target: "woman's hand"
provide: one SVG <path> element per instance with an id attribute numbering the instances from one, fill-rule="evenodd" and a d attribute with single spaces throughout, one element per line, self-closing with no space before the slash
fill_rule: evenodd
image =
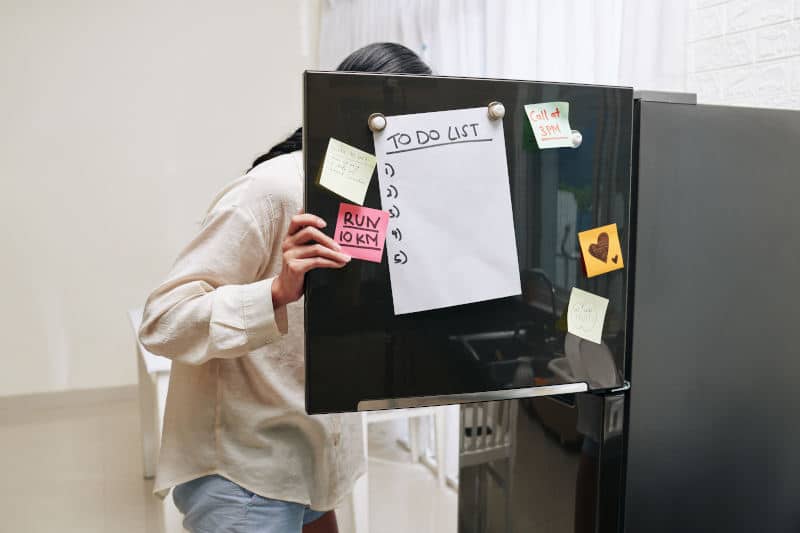
<path id="1" fill-rule="evenodd" d="M 325 221 L 318 216 L 302 213 L 293 216 L 286 236 L 282 243 L 283 261 L 281 273 L 276 277 L 272 284 L 272 293 L 273 307 L 277 308 L 297 300 L 302 294 L 305 273 L 316 268 L 340 268 L 344 266 L 350 261 L 351 257 L 341 252 L 341 247 L 332 239 L 319 230 L 327 225 Z"/>

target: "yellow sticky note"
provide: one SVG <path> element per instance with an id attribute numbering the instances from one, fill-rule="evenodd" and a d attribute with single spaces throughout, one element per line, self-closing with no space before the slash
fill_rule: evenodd
<path id="1" fill-rule="evenodd" d="M 540 149 L 567 147 L 573 147 L 572 132 L 569 121 L 569 102 L 546 102 L 545 103 L 529 104 L 523 106 L 533 131 L 537 144 Z"/>
<path id="2" fill-rule="evenodd" d="M 376 165 L 376 160 L 375 156 L 340 141 L 334 138 L 330 138 L 319 179 L 319 184 L 338 195 L 359 205 L 363 205 L 367 189 Z"/>
<path id="3" fill-rule="evenodd" d="M 588 278 L 623 268 L 624 264 L 616 224 L 612 224 L 577 233 L 586 271 Z"/>
<path id="4" fill-rule="evenodd" d="M 602 331 L 609 300 L 586 291 L 572 287 L 567 313 L 567 328 L 569 333 L 598 344 L 602 343 Z"/>

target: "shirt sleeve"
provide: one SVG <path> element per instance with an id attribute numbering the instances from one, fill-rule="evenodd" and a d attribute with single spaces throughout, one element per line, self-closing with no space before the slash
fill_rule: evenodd
<path id="1" fill-rule="evenodd" d="M 146 303 L 139 337 L 144 347 L 153 353 L 184 363 L 199 365 L 213 358 L 236 358 L 280 338 L 287 330 L 286 308 L 273 309 L 271 287 L 274 278 L 258 280 L 258 275 L 271 249 L 268 228 L 260 228 L 251 212 L 242 207 L 228 207 L 209 214 L 198 234 L 181 253 L 166 280 L 149 297 Z"/>

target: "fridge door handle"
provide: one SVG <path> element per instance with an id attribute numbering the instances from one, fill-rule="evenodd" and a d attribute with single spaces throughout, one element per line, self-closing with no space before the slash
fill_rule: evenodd
<path id="1" fill-rule="evenodd" d="M 369 411 L 387 409 L 423 407 L 491 401 L 555 395 L 585 392 L 589 390 L 587 384 L 583 382 L 565 384 L 492 391 L 402 398 L 396 398 L 358 401 L 357 411 Z"/>

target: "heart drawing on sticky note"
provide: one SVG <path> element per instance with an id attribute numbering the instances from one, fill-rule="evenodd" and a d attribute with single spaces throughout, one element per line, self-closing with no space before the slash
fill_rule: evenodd
<path id="1" fill-rule="evenodd" d="M 618 261 L 619 257 L 620 256 L 616 255 L 612 258 L 612 261 L 615 265 Z"/>
<path id="2" fill-rule="evenodd" d="M 609 242 L 609 235 L 605 232 L 603 232 L 598 235 L 597 243 L 591 244 L 590 243 L 589 250 L 590 255 L 606 263 L 608 258 Z"/>

